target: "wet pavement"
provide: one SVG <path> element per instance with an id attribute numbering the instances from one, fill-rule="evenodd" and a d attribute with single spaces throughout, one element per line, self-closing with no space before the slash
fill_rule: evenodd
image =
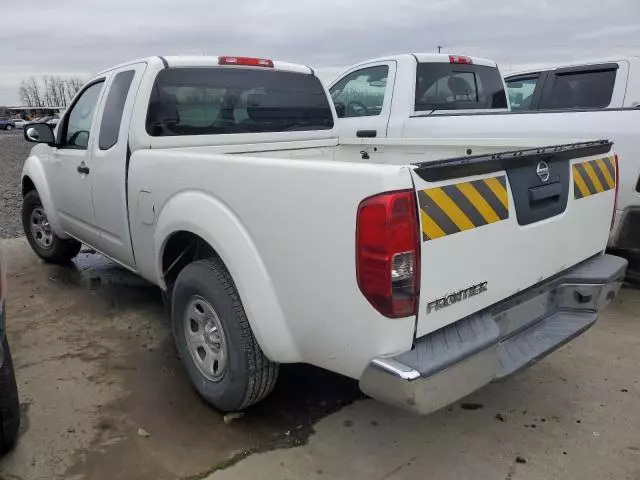
<path id="1" fill-rule="evenodd" d="M 192 388 L 179 360 L 158 289 L 104 258 L 85 250 L 70 267 L 49 266 L 37 259 L 23 239 L 2 241 L 9 264 L 9 292 L 7 302 L 7 329 L 17 371 L 23 414 L 18 447 L 0 462 L 0 479 L 150 479 L 345 478 L 419 478 L 427 472 L 435 478 L 625 478 L 640 479 L 640 418 L 637 414 L 640 402 L 640 291 L 626 288 L 594 329 L 527 371 L 481 390 L 461 403 L 422 419 L 363 398 L 355 381 L 308 366 L 284 365 L 275 391 L 265 401 L 245 411 L 244 416 L 226 424 L 222 415 L 204 403 Z"/>
<path id="2" fill-rule="evenodd" d="M 176 351 L 159 290 L 100 255 L 84 250 L 69 268 L 47 265 L 37 259 L 23 239 L 3 241 L 9 262 L 9 294 L 7 302 L 8 335 L 15 361 L 23 408 L 23 427 L 18 447 L 0 463 L 0 472 L 6 479 L 75 478 L 171 479 L 197 477 L 253 452 L 297 445 L 306 441 L 315 421 L 361 397 L 357 382 L 308 366 L 284 366 L 275 390 L 268 399 L 246 411 L 243 418 L 226 425 L 222 415 L 202 401 L 190 384 Z M 149 433 L 148 438 L 137 435 L 139 427 Z"/>

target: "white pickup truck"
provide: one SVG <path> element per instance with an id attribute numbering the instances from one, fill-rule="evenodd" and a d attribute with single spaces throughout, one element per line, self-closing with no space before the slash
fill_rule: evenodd
<path id="1" fill-rule="evenodd" d="M 640 116 L 640 59 L 633 57 L 622 59 L 560 66 L 555 69 L 521 72 L 507 78 L 511 112 L 505 93 L 505 86 L 496 63 L 485 59 L 456 55 L 434 54 L 404 54 L 364 61 L 351 67 L 332 82 L 329 88 L 338 113 L 337 129 L 341 137 L 372 137 L 392 139 L 404 145 L 416 141 L 422 144 L 428 139 L 438 142 L 446 138 L 480 139 L 484 146 L 493 147 L 502 144 L 505 138 L 529 138 L 533 144 L 544 145 L 581 139 L 606 138 L 614 142 L 620 161 L 620 182 L 615 219 L 609 241 L 609 247 L 624 250 L 640 250 L 640 138 L 637 133 Z M 601 190 L 601 178 L 588 172 L 585 182 L 590 189 Z M 468 151 L 476 153 L 477 149 L 470 144 Z"/>
<path id="2" fill-rule="evenodd" d="M 114 67 L 95 76 L 77 95 L 54 133 L 48 124 L 29 125 L 24 134 L 28 141 L 39 142 L 26 161 L 22 178 L 24 231 L 34 251 L 47 262 L 68 262 L 85 243 L 160 287 L 169 301 L 177 346 L 195 388 L 213 405 L 224 411 L 241 409 L 265 397 L 273 389 L 280 363 L 305 362 L 360 380 L 361 389 L 374 398 L 425 414 L 461 398 L 485 384 L 521 369 L 588 329 L 617 292 L 626 266 L 625 260 L 604 253 L 615 199 L 616 167 L 611 142 L 597 141 L 545 148 L 515 138 L 498 145 L 465 139 L 402 145 L 397 142 L 366 144 L 367 139 L 339 139 L 334 126 L 335 112 L 327 92 L 310 68 L 263 59 L 228 57 L 153 57 Z M 585 190 L 581 178 L 594 169 L 607 180 L 601 192 Z M 481 154 L 466 157 L 469 144 Z"/>

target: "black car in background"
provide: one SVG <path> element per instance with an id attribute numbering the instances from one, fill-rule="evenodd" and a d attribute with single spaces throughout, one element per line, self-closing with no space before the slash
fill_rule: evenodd
<path id="1" fill-rule="evenodd" d="M 5 296 L 7 288 L 6 281 L 6 265 L 4 261 L 1 246 L 0 247 L 0 336 L 1 340 L 0 347 L 0 454 L 3 454 L 10 450 L 17 440 L 20 421 L 20 412 L 18 392 L 12 359 L 6 335 L 5 324 L 6 319 L 5 306 Z"/>
<path id="2" fill-rule="evenodd" d="M 15 123 L 14 123 L 13 119 L 5 117 L 0 117 L 0 129 L 8 130 L 9 131 L 16 127 Z"/>

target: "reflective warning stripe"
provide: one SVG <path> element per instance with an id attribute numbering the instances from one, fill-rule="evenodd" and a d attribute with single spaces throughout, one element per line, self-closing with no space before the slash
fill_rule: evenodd
<path id="1" fill-rule="evenodd" d="M 574 198 L 579 199 L 615 188 L 615 161 L 613 157 L 603 158 L 575 164 L 572 166 L 572 170 L 574 182 Z"/>
<path id="2" fill-rule="evenodd" d="M 602 159 L 597 159 L 596 163 L 600 169 L 604 177 L 609 189 L 610 189 L 614 188 L 615 184 L 615 180 L 612 176 L 605 164 L 605 161 Z"/>
<path id="3" fill-rule="evenodd" d="M 576 165 L 573 166 L 574 186 L 574 193 L 575 198 L 579 198 L 590 195 L 589 189 L 586 184 L 579 171 L 578 170 Z M 580 196 L 577 195 L 576 188 L 579 190 Z"/>
<path id="4" fill-rule="evenodd" d="M 475 227 L 464 212 L 460 209 L 456 203 L 452 201 L 442 188 L 434 188 L 426 191 L 427 195 L 443 210 L 456 225 L 460 231 L 470 229 Z"/>
<path id="5" fill-rule="evenodd" d="M 447 235 L 430 216 L 426 214 L 424 210 L 420 210 L 421 216 L 423 234 L 428 238 L 434 239 Z"/>
<path id="6" fill-rule="evenodd" d="M 500 220 L 496 213 L 479 193 L 471 183 L 464 183 L 460 184 L 455 185 L 478 210 L 487 223 L 492 223 Z"/>
<path id="7" fill-rule="evenodd" d="M 427 189 L 418 192 L 423 238 L 426 241 L 476 228 L 509 218 L 508 199 L 505 175 L 491 178 Z"/>

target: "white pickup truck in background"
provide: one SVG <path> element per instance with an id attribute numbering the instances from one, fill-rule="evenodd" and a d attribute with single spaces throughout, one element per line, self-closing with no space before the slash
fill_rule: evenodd
<path id="1" fill-rule="evenodd" d="M 533 145 L 551 145 L 560 141 L 601 138 L 613 141 L 619 158 L 620 180 L 615 218 L 609 241 L 609 247 L 624 250 L 640 250 L 640 137 L 638 133 L 640 116 L 640 58 L 630 58 L 614 61 L 565 66 L 545 71 L 539 70 L 515 74 L 507 78 L 511 106 L 509 110 L 503 81 L 496 63 L 485 59 L 456 55 L 434 54 L 403 54 L 364 61 L 349 68 L 329 85 L 329 89 L 338 113 L 337 128 L 341 137 L 366 137 L 387 138 L 405 146 L 413 142 L 423 143 L 428 139 L 439 141 L 452 138 L 479 139 L 482 145 L 492 148 L 502 143 L 504 138 L 529 138 Z M 603 186 L 602 178 L 597 173 L 587 172 L 584 182 L 591 191 L 600 191 Z M 468 154 L 478 153 L 478 149 L 469 144 Z"/>
<path id="2" fill-rule="evenodd" d="M 640 57 L 627 57 L 618 59 L 596 60 L 559 65 L 545 69 L 529 70 L 511 74 L 506 79 L 512 110 L 516 112 L 545 113 L 542 117 L 544 121 L 531 126 L 533 134 L 545 135 L 554 128 L 563 134 L 591 136 L 596 135 L 615 141 L 616 151 L 620 157 L 620 184 L 615 221 L 609 241 L 610 247 L 622 250 L 640 251 L 640 136 L 638 132 L 640 125 Z"/>
<path id="3" fill-rule="evenodd" d="M 114 67 L 95 76 L 76 96 L 54 133 L 47 124 L 29 125 L 24 138 L 36 143 L 23 169 L 23 230 L 35 252 L 46 261 L 64 263 L 76 256 L 83 242 L 160 287 L 170 303 L 175 338 L 182 360 L 195 387 L 209 403 L 224 411 L 241 409 L 264 398 L 275 385 L 279 363 L 305 362 L 360 380 L 362 390 L 374 398 L 424 414 L 455 401 L 485 384 L 523 368 L 588 329 L 619 288 L 627 262 L 604 253 L 614 206 L 617 173 L 611 142 L 593 141 L 544 148 L 524 139 L 414 140 L 405 144 L 392 139 L 340 138 L 335 128 L 335 112 L 327 92 L 310 68 L 262 59 L 230 57 L 152 57 Z M 602 190 L 592 191 L 582 180 L 593 170 L 604 177 Z M 490 102 L 505 107 L 504 90 Z"/>

